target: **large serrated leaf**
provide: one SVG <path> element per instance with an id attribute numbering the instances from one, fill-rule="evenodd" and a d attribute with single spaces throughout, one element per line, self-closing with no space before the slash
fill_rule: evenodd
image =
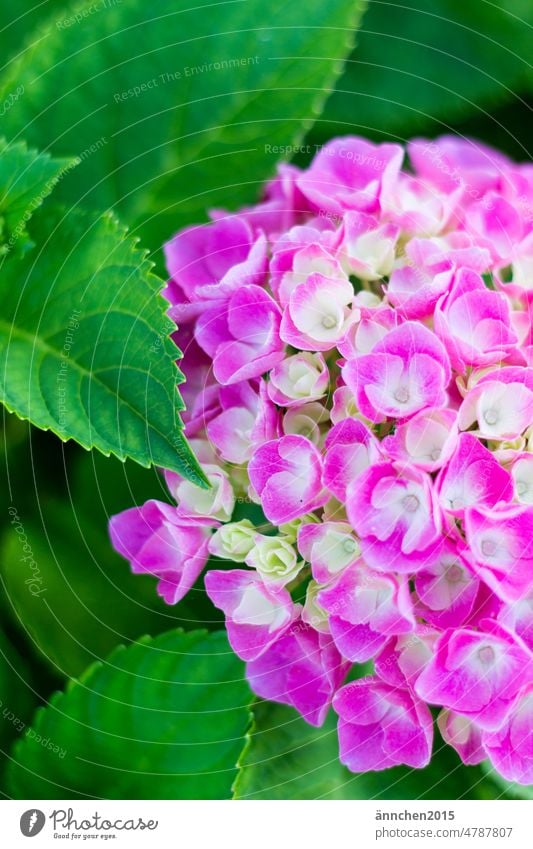
<path id="1" fill-rule="evenodd" d="M 64 693 L 55 695 L 47 708 L 38 710 L 32 727 L 33 733 L 15 747 L 8 773 L 7 790 L 14 798 L 215 799 L 229 798 L 236 773 L 236 762 L 244 745 L 250 718 L 249 708 L 250 694 L 244 679 L 244 666 L 231 651 L 224 633 L 189 632 L 171 631 L 152 640 L 147 638 L 127 649 L 119 648 L 103 663 L 91 666 L 78 682 L 73 682 Z M 43 738 L 60 748 L 59 753 L 40 744 Z"/>
<path id="2" fill-rule="evenodd" d="M 240 771 L 234 787 L 234 799 L 420 799 L 497 798 L 501 796 L 476 767 L 463 767 L 454 751 L 436 738 L 431 764 L 424 770 L 396 767 L 383 771 L 354 775 L 342 766 L 338 759 L 338 745 L 335 715 L 331 710 L 323 727 L 315 728 L 304 722 L 292 708 L 260 701 L 253 708 L 255 721 L 250 741 L 239 761 Z"/>
<path id="3" fill-rule="evenodd" d="M 5 261 L 0 276 L 0 398 L 9 409 L 43 429 L 51 429 L 64 440 L 72 438 L 86 448 L 95 448 L 123 459 L 130 457 L 143 466 L 153 464 L 173 470 L 201 485 L 202 474 L 183 436 L 179 415 L 182 405 L 176 384 L 184 380 L 175 363 L 179 352 L 169 336 L 175 327 L 165 314 L 166 303 L 160 294 L 161 282 L 151 272 L 151 263 L 110 214 L 97 218 L 78 211 L 65 212 L 47 209 L 47 215 L 36 218 L 31 232 L 39 247 L 28 254 L 22 262 Z"/>
<path id="4" fill-rule="evenodd" d="M 0 255 L 14 249 L 26 247 L 28 236 L 25 225 L 35 210 L 40 206 L 66 172 L 77 164 L 77 160 L 72 158 L 55 159 L 46 153 L 40 153 L 35 150 L 28 150 L 24 141 L 9 146 L 5 140 L 0 137 Z"/>
<path id="5" fill-rule="evenodd" d="M 277 147 L 294 145 L 316 117 L 327 94 L 341 70 L 364 5 L 363 0 L 331 0 L 309 4 L 256 0 L 161 0 L 155 6 L 140 0 L 106 5 L 76 24 L 71 10 L 56 16 L 39 35 L 39 44 L 33 53 L 11 63 L 1 82 L 6 92 L 17 82 L 25 87 L 25 94 L 5 116 L 5 131 L 12 139 L 22 130 L 31 142 L 60 154 L 79 155 L 82 160 L 74 179 L 60 187 L 62 198 L 104 208 L 119 204 L 130 223 L 142 224 L 152 237 L 147 243 L 154 249 L 183 224 L 198 220 L 209 206 L 230 206 L 255 199 L 262 181 L 273 172 L 276 160 L 285 156 Z"/>

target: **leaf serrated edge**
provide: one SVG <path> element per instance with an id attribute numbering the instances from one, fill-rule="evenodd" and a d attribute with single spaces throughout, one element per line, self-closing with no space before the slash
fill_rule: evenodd
<path id="1" fill-rule="evenodd" d="M 55 157 L 47 151 L 41 151 L 34 147 L 29 147 L 25 140 L 9 142 L 5 136 L 0 136 L 0 156 L 14 152 L 30 159 L 21 175 L 23 176 L 32 165 L 39 160 L 48 164 L 54 164 L 57 172 L 49 177 L 40 191 L 31 201 L 31 208 L 27 207 L 16 227 L 23 225 L 21 235 L 26 235 L 25 226 L 53 191 L 56 186 L 66 173 L 79 165 L 82 160 L 78 157 Z M 0 266 L 15 253 L 14 249 L 8 248 L 2 255 Z M 9 205 L 1 213 L 3 217 L 9 210 Z"/>
<path id="2" fill-rule="evenodd" d="M 109 210 L 99 213 L 94 213 L 94 220 L 91 213 L 85 210 L 77 210 L 76 217 L 86 217 L 94 222 L 102 221 L 106 227 L 108 236 L 116 238 L 116 249 L 125 242 L 132 265 L 143 277 L 152 291 L 168 325 L 168 333 L 164 336 L 165 352 L 170 360 L 174 377 L 175 409 L 176 415 L 174 447 L 178 454 L 177 442 L 185 448 L 185 456 L 180 452 L 180 465 L 176 464 L 173 470 L 182 475 L 186 470 L 188 479 L 203 489 L 209 489 L 210 485 L 200 465 L 192 452 L 183 432 L 184 427 L 179 413 L 186 409 L 178 387 L 186 380 L 176 361 L 182 353 L 170 335 L 177 331 L 177 324 L 167 315 L 168 303 L 161 293 L 166 283 L 153 272 L 154 263 L 148 259 L 149 249 L 137 247 L 139 239 L 129 233 L 129 228 L 121 222 L 115 214 Z M 19 420 L 31 422 L 41 430 L 51 432 L 64 443 L 72 439 L 87 451 L 97 449 L 104 457 L 115 456 L 123 463 L 129 458 L 143 467 L 148 468 L 158 465 L 150 458 L 145 461 L 131 453 L 111 449 L 107 450 L 95 444 L 88 443 L 72 436 L 60 433 L 54 424 L 44 425 L 36 425 L 29 416 L 21 413 L 2 398 L 1 402 L 10 413 L 14 413 Z M 57 209 L 66 209 L 62 205 Z"/>
<path id="3" fill-rule="evenodd" d="M 210 632 L 206 629 L 196 629 L 192 631 L 186 631 L 180 626 L 153 637 L 147 633 L 128 644 L 120 643 L 109 652 L 103 660 L 97 660 L 91 663 L 77 676 L 69 677 L 65 683 L 63 689 L 54 690 L 48 698 L 47 703 L 36 708 L 28 728 L 38 731 L 48 710 L 52 708 L 58 711 L 61 702 L 77 689 L 86 685 L 94 676 L 104 669 L 115 659 L 123 654 L 144 646 L 157 644 L 158 640 L 171 637 L 196 636 L 203 639 L 211 633 L 215 634 L 220 632 Z M 25 737 L 21 737 L 14 742 L 11 754 L 16 755 L 25 742 Z"/>

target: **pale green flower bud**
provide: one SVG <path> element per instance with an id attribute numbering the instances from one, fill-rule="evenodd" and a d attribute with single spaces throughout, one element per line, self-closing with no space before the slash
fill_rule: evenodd
<path id="1" fill-rule="evenodd" d="M 247 518 L 243 520 L 226 524 L 217 529 L 209 541 L 209 550 L 211 554 L 225 559 L 229 559 L 238 562 L 244 562 L 250 552 L 254 547 L 257 534 L 255 527 Z"/>
<path id="2" fill-rule="evenodd" d="M 266 583 L 273 583 L 282 586 L 292 581 L 302 569 L 303 562 L 298 563 L 296 550 L 287 539 L 277 536 L 271 537 L 258 534 L 255 537 L 255 544 L 246 559 L 246 563 L 257 570 Z"/>

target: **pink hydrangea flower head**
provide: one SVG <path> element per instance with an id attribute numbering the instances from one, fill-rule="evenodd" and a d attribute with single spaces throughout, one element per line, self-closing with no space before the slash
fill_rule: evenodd
<path id="1" fill-rule="evenodd" d="M 248 468 L 251 483 L 255 491 L 259 495 L 264 512 L 268 519 L 278 525 L 304 515 L 325 504 L 328 496 L 323 489 L 321 480 L 322 472 L 322 459 L 315 445 L 306 437 L 295 435 L 288 435 L 264 444 L 257 449 L 251 459 Z"/>
<path id="2" fill-rule="evenodd" d="M 415 572 L 429 565 L 437 557 L 442 527 L 442 518 L 429 475 L 412 467 L 383 462 L 372 465 L 347 488 L 347 512 L 350 523 L 361 539 L 362 555 L 370 567 L 380 571 Z"/>
<path id="3" fill-rule="evenodd" d="M 435 645 L 435 654 L 418 678 L 415 684 L 415 691 L 422 700 L 434 704 L 440 704 L 474 721 L 480 728 L 491 730 L 499 728 L 507 715 L 519 690 L 531 675 L 532 660 L 525 646 L 514 638 L 512 634 L 491 620 L 484 620 L 484 630 L 450 629 L 444 632 Z"/>
<path id="4" fill-rule="evenodd" d="M 400 146 L 393 144 L 375 145 L 359 137 L 353 136 L 347 136 L 329 142 L 323 146 L 314 159 L 310 167 L 298 180 L 298 185 L 303 194 L 319 209 L 335 214 L 341 214 L 346 210 L 358 210 L 368 212 L 378 211 L 381 198 L 387 194 L 398 175 L 403 159 L 403 152 Z"/>
<path id="5" fill-rule="evenodd" d="M 332 637 L 342 655 L 355 662 L 365 662 L 376 655 L 390 636 L 412 631 L 416 627 L 407 583 L 404 578 L 372 572 L 360 561 L 343 570 L 331 586 L 319 591 L 317 597 L 318 604 L 329 613 L 329 624 Z"/>
<path id="6" fill-rule="evenodd" d="M 365 772 L 371 770 L 381 770 L 400 764 L 421 768 L 429 764 L 433 738 L 433 727 L 431 715 L 426 705 L 421 702 L 410 691 L 391 686 L 377 678 L 366 678 L 346 685 L 337 691 L 332 704 L 339 717 L 340 760 L 353 772 Z"/>
<path id="7" fill-rule="evenodd" d="M 157 590 L 168 604 L 175 604 L 190 590 L 206 564 L 208 557 L 207 547 L 209 530 L 201 525 L 181 522 L 173 506 L 151 499 L 140 507 L 126 510 L 112 517 L 109 524 L 111 541 L 116 551 L 129 561 L 133 572 L 151 574 L 159 578 Z"/>
<path id="8" fill-rule="evenodd" d="M 349 665 L 339 654 L 328 635 L 320 633 L 299 619 L 258 658 L 247 664 L 247 678 L 252 689 L 259 697 L 294 706 L 309 724 L 319 727 L 323 724 L 334 694 L 345 678 Z"/>
<path id="9" fill-rule="evenodd" d="M 344 380 L 354 394 L 359 409 L 371 422 L 381 422 L 387 417 L 406 419 L 424 408 L 443 406 L 447 401 L 446 390 L 451 374 L 447 355 L 443 346 L 432 332 L 422 325 L 415 322 L 406 322 L 392 330 L 367 354 L 349 360 L 342 370 Z"/>
<path id="10" fill-rule="evenodd" d="M 243 660 L 248 661 L 257 658 L 270 647 L 280 635 L 284 633 L 298 614 L 298 610 L 293 603 L 289 594 L 285 589 L 267 587 L 255 572 L 237 569 L 228 571 L 210 570 L 205 574 L 205 584 L 207 593 L 213 604 L 224 612 L 226 619 L 226 627 L 230 644 L 237 655 Z"/>
<path id="11" fill-rule="evenodd" d="M 501 598 L 507 602 L 514 602 L 526 595 L 533 587 L 533 506 L 518 504 L 502 505 L 497 508 L 473 507 L 466 510 L 465 523 L 466 538 L 471 552 L 473 568 L 482 580 Z"/>
<path id="12" fill-rule="evenodd" d="M 185 434 L 211 486 L 203 491 L 174 472 L 162 469 L 175 506 L 153 501 L 111 519 L 112 543 L 137 571 L 153 573 L 164 600 L 174 604 L 192 587 L 210 554 L 226 561 L 226 570 L 209 569 L 205 582 L 208 596 L 224 613 L 231 646 L 244 661 L 255 694 L 294 707 L 310 724 L 321 725 L 332 702 L 337 712 L 341 759 L 351 770 L 383 769 L 402 763 L 419 769 L 429 761 L 432 739 L 431 704 L 438 708 L 441 737 L 470 765 L 486 758 L 510 781 L 531 782 L 533 633 L 533 165 L 517 164 L 483 144 L 451 136 L 410 142 L 408 168 L 402 169 L 403 147 L 346 136 L 323 145 L 307 169 L 282 162 L 257 202 L 234 212 L 209 210 L 211 223 L 182 230 L 164 247 L 170 276 L 164 291 L 176 345 L 183 351 Z M 373 674 L 342 687 L 353 663 L 373 662 Z"/>

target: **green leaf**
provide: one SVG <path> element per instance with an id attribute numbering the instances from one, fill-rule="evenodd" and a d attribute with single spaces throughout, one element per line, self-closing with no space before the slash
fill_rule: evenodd
<path id="1" fill-rule="evenodd" d="M 22 249 L 27 248 L 28 236 L 25 225 L 33 213 L 43 202 L 66 172 L 77 164 L 76 159 L 52 159 L 49 154 L 27 149 L 25 143 L 21 142 L 9 146 L 5 140 L 0 138 L 0 255 L 18 247 Z"/>
<path id="2" fill-rule="evenodd" d="M 12 644 L 4 632 L 0 629 L 0 772 L 3 772 L 5 758 L 12 741 L 19 734 L 23 733 L 37 703 L 37 696 L 34 690 L 34 684 L 31 673 L 26 662 Z"/>
<path id="3" fill-rule="evenodd" d="M 316 117 L 350 47 L 364 5 L 363 0 L 330 0 L 326 3 L 299 4 L 278 0 L 198 0 L 160 0 L 155 7 L 141 0 L 103 6 L 76 25 L 72 13 L 54 17 L 42 33 L 34 55 L 12 62 L 2 81 L 6 92 L 17 82 L 25 87 L 25 94 L 5 116 L 5 132 L 15 137 L 22 126 L 29 141 L 58 154 L 77 154 L 82 160 L 74 179 L 61 185 L 61 197 L 70 203 L 83 198 L 86 205 L 105 208 L 118 205 L 131 223 L 142 224 L 151 239 L 146 243 L 155 249 L 183 224 L 198 220 L 209 206 L 234 206 L 256 198 L 262 181 L 273 172 L 276 160 L 288 157 L 276 147 L 297 144 Z"/>
<path id="4" fill-rule="evenodd" d="M 64 798 L 165 799 L 222 799 L 230 797 L 238 757 L 243 747 L 250 718 L 248 706 L 250 694 L 243 676 L 244 666 L 230 651 L 224 632 L 213 633 L 172 631 L 153 639 L 146 638 L 128 649 L 120 647 L 103 663 L 91 666 L 78 682 L 73 682 L 64 693 L 54 694 L 47 708 L 38 710 L 33 723 L 34 739 L 27 738 L 15 747 L 7 781 L 8 790 L 14 798 L 60 799 Z M 38 738 L 48 740 L 66 753 L 53 752 L 40 743 Z"/>
<path id="5" fill-rule="evenodd" d="M 18 625 L 25 629 L 34 645 L 59 674 L 68 676 L 80 674 L 89 664 L 104 657 L 120 642 L 131 642 L 146 633 L 158 634 L 178 625 L 188 628 L 203 626 L 210 609 L 205 602 L 202 614 L 193 612 L 190 599 L 205 600 L 205 594 L 192 590 L 188 599 L 173 607 L 168 606 L 156 595 L 154 579 L 149 576 L 131 574 L 128 563 L 113 551 L 107 533 L 107 519 L 99 504 L 98 491 L 87 472 L 85 488 L 94 505 L 78 500 L 79 487 L 72 481 L 72 504 L 46 499 L 46 510 L 40 523 L 37 517 L 21 513 L 12 516 L 11 525 L 5 533 L 0 550 L 0 572 L 6 598 L 5 606 Z M 120 480 L 114 461 L 109 461 L 119 484 Z"/>
<path id="6" fill-rule="evenodd" d="M 463 766 L 455 753 L 437 737 L 431 764 L 424 770 L 397 767 L 384 771 L 354 775 L 342 766 L 338 759 L 338 745 L 335 715 L 331 710 L 323 727 L 315 728 L 304 722 L 292 708 L 259 701 L 253 708 L 255 720 L 250 741 L 239 761 L 240 770 L 234 789 L 234 798 L 241 799 L 423 799 L 496 798 L 495 790 L 483 777 L 478 768 Z"/>
<path id="7" fill-rule="evenodd" d="M 57 17 L 63 17 L 59 12 L 67 6 L 66 0 L 17 0 L 16 4 L 9 4 L 5 3 L 0 6 L 0 48 L 3 62 L 5 58 L 13 56 L 24 50 L 31 49 L 31 38 L 28 44 L 28 35 L 47 17 L 55 12 Z"/>
<path id="8" fill-rule="evenodd" d="M 45 216 L 36 217 L 31 232 L 40 249 L 32 251 L 20 262 L 5 260 L 0 276 L 0 398 L 7 408 L 41 428 L 52 430 L 64 440 L 72 438 L 86 448 L 96 448 L 106 455 L 113 453 L 122 460 L 128 457 L 145 466 L 152 464 L 172 469 L 200 485 L 204 477 L 183 436 L 178 412 L 183 407 L 176 385 L 184 379 L 174 362 L 180 354 L 169 335 L 176 327 L 165 314 L 166 303 L 160 294 L 161 282 L 151 272 L 152 264 L 110 214 L 95 218 L 79 211 L 64 213 L 50 208 Z"/>
<path id="9" fill-rule="evenodd" d="M 312 141 L 317 143 L 336 134 L 354 132 L 389 140 L 392 134 L 403 141 L 415 132 L 428 130 L 447 132 L 460 117 L 492 115 L 497 104 L 509 102 L 526 113 L 527 108 L 522 97 L 533 87 L 533 73 L 530 62 L 533 7 L 529 0 L 502 0 L 474 3 L 463 0 L 435 0 L 430 4 L 417 0 L 371 0 L 357 39 L 357 45 L 313 135 Z"/>

